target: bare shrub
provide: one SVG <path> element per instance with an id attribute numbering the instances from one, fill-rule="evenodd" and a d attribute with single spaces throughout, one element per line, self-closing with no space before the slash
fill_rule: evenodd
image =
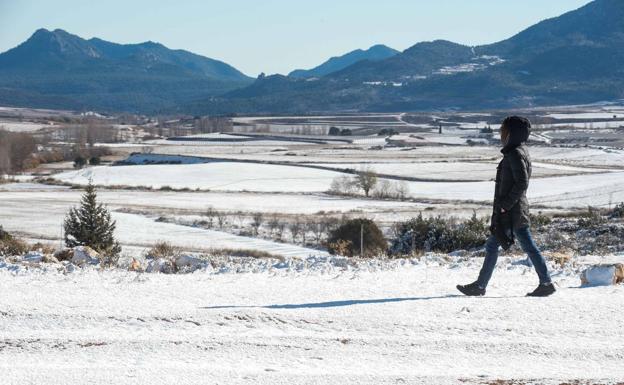
<path id="1" fill-rule="evenodd" d="M 280 222 L 277 216 L 276 215 L 272 215 L 267 224 L 270 232 L 270 234 L 272 237 L 279 226 Z"/>
<path id="2" fill-rule="evenodd" d="M 372 196 L 376 198 L 385 199 L 405 199 L 409 194 L 409 186 L 406 181 L 401 180 L 399 181 L 393 181 L 385 179 L 381 179 L 377 184 L 372 192 Z"/>
<path id="3" fill-rule="evenodd" d="M 36 143 L 32 135 L 24 133 L 17 133 L 0 130 L 0 174 L 9 174 L 21 171 L 25 169 L 33 166 L 34 158 L 31 157 L 35 153 L 37 149 Z"/>
<path id="4" fill-rule="evenodd" d="M 277 226 L 276 229 L 276 231 L 277 239 L 281 241 L 283 238 L 283 234 L 286 227 L 286 223 L 282 221 L 280 221 Z"/>
<path id="5" fill-rule="evenodd" d="M 332 181 L 330 186 L 329 193 L 337 195 L 355 195 L 356 191 L 356 186 L 353 178 L 346 175 L 342 175 L 335 177 Z"/>
<path id="6" fill-rule="evenodd" d="M 297 219 L 290 223 L 288 227 L 291 234 L 293 244 L 294 243 L 295 243 L 297 238 L 301 233 L 303 229 L 303 223 L 299 220 Z"/>
<path id="7" fill-rule="evenodd" d="M 251 224 L 255 235 L 257 236 L 260 228 L 264 222 L 264 217 L 263 213 L 259 212 L 257 212 L 252 215 L 252 222 Z"/>
<path id="8" fill-rule="evenodd" d="M 577 222 L 580 228 L 592 228 L 600 225 L 606 222 L 606 218 L 602 216 L 600 210 L 593 207 L 589 206 L 587 211 L 580 216 Z"/>
<path id="9" fill-rule="evenodd" d="M 208 219 L 204 222 L 206 223 L 206 227 L 210 229 L 213 228 L 215 219 L 218 215 L 218 213 L 214 208 L 210 207 L 208 207 L 204 213 L 204 214 L 207 218 Z"/>
<path id="10" fill-rule="evenodd" d="M 173 259 L 177 257 L 181 254 L 181 250 L 177 247 L 174 246 L 167 242 L 163 241 L 159 241 L 150 249 L 145 253 L 145 258 L 157 259 L 161 258 L 166 259 Z"/>
<path id="11" fill-rule="evenodd" d="M 12 235 L 2 229 L 0 225 L 0 256 L 13 256 L 22 255 L 26 253 L 31 250 L 30 246 L 24 241 L 18 238 L 13 237 Z"/>
<path id="12" fill-rule="evenodd" d="M 222 249 L 214 249 L 209 252 L 210 256 L 238 257 L 246 258 L 254 258 L 259 259 L 264 258 L 277 259 L 282 260 L 283 258 L 277 255 L 272 254 L 264 251 L 252 249 L 234 249 L 224 248 Z"/>
<path id="13" fill-rule="evenodd" d="M 373 169 L 369 167 L 365 167 L 356 174 L 355 181 L 356 186 L 360 188 L 364 193 L 367 198 L 371 190 L 374 188 L 378 181 L 377 176 Z"/>
<path id="14" fill-rule="evenodd" d="M 217 220 L 217 224 L 219 228 L 219 229 L 223 229 L 227 221 L 227 218 L 225 214 L 221 212 L 217 211 L 216 216 Z"/>

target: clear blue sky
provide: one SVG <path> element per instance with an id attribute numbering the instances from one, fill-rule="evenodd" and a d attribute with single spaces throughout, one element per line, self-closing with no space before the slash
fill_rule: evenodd
<path id="1" fill-rule="evenodd" d="M 86 38 L 95 37 L 121 43 L 134 43 L 150 40 L 159 42 L 171 48 L 184 49 L 229 63 L 250 76 L 255 76 L 259 73 L 286 73 L 296 68 L 310 68 L 333 56 L 380 43 L 402 50 L 420 41 L 442 39 L 470 45 L 489 43 L 504 39 L 541 20 L 556 16 L 586 4 L 589 0 L 206 0 L 100 0 L 0 0 L 0 52 L 4 52 L 25 40 L 38 28 L 62 29 Z"/>

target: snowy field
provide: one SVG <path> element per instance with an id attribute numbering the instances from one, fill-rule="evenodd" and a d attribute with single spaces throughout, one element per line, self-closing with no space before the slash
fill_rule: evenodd
<path id="1" fill-rule="evenodd" d="M 118 212 L 113 212 L 112 217 L 117 223 L 116 235 L 124 250 L 141 251 L 148 249 L 158 241 L 165 241 L 184 250 L 197 253 L 208 252 L 214 249 L 240 249 L 264 251 L 275 255 L 305 258 L 312 255 L 327 255 L 325 251 L 310 249 L 284 243 L 280 243 L 249 237 L 238 236 L 220 231 L 189 227 L 170 223 L 157 222 L 155 215 L 147 216 Z M 45 191 L 18 192 L 0 191 L 3 197 L 0 207 L 0 216 L 5 230 L 18 233 L 30 239 L 49 241 L 55 241 L 61 238 L 62 226 L 65 215 L 72 206 L 76 206 L 80 199 L 80 191 L 69 191 L 65 194 L 58 194 L 65 189 L 57 188 L 56 191 Z M 130 206 L 121 204 L 129 195 L 116 196 L 109 192 L 110 200 L 103 199 L 102 202 L 111 203 L 110 208 L 130 207 L 146 209 L 151 206 Z M 158 198 L 153 197 L 152 205 Z"/>
<path id="2" fill-rule="evenodd" d="M 38 123 L 23 122 L 11 121 L 4 121 L 0 120 L 0 130 L 4 130 L 14 132 L 34 132 L 39 130 L 43 128 L 49 127 L 51 126 Z"/>
<path id="3" fill-rule="evenodd" d="M 214 191 L 235 191 L 320 193 L 329 190 L 332 179 L 342 174 L 338 172 L 291 166 L 241 163 L 220 162 L 205 164 L 173 165 L 123 166 L 115 167 L 101 166 L 58 174 L 54 177 L 60 181 L 84 185 L 92 178 L 94 184 L 113 186 L 120 185 L 154 187 L 170 186 L 176 188 L 204 189 Z M 528 196 L 531 202 L 553 207 L 581 207 L 589 205 L 606 206 L 610 203 L 624 201 L 624 172 L 613 171 L 582 175 L 536 178 L 532 180 L 528 192 Z M 408 182 L 411 197 L 417 199 L 456 201 L 490 201 L 493 194 L 494 182 L 490 180 L 475 182 Z M 434 169 L 430 175 L 434 179 L 437 174 Z"/>
<path id="4" fill-rule="evenodd" d="M 59 174 L 54 177 L 60 181 L 79 184 L 86 184 L 91 177 L 95 185 L 117 185 L 140 186 L 159 188 L 165 186 L 169 186 L 173 188 L 184 188 L 223 191 L 299 192 L 322 192 L 327 190 L 332 180 L 341 174 L 336 172 L 289 166 L 242 163 L 232 162 L 218 162 L 220 163 L 172 165 L 123 166 L 115 167 L 100 166 Z"/>
<path id="5" fill-rule="evenodd" d="M 474 140 L 490 115 L 481 113 L 430 117 L 448 125 L 440 135 L 422 115 L 388 114 L 353 116 L 261 117 L 235 118 L 242 124 L 262 124 L 282 133 L 306 124 L 321 133 L 330 124 L 353 129 L 352 143 L 310 143 L 273 139 L 239 143 L 211 141 L 235 136 L 212 134 L 198 142 L 157 140 L 110 145 L 114 155 L 104 161 L 121 160 L 146 146 L 155 154 L 186 155 L 226 158 L 233 161 L 192 164 L 88 167 L 73 171 L 70 162 L 41 168 L 59 181 L 83 185 L 91 178 L 95 184 L 110 187 L 98 190 L 98 199 L 107 205 L 117 223 L 115 235 L 123 247 L 122 266 L 161 240 L 190 253 L 210 255 L 216 249 L 246 249 L 270 253 L 277 258 L 214 257 L 195 273 L 174 275 L 152 274 L 89 267 L 68 273 L 60 264 L 18 265 L 0 257 L 0 385 L 167 384 L 493 384 L 497 385 L 621 383 L 624 379 L 624 341 L 620 316 L 624 303 L 624 286 L 580 287 L 579 273 L 592 263 L 624 262 L 624 254 L 576 257 L 563 268 L 550 262 L 558 293 L 542 300 L 523 296 L 537 285 L 537 278 L 518 256 L 502 255 L 485 298 L 461 297 L 454 285 L 474 281 L 483 259 L 429 253 L 420 259 L 349 259 L 329 256 L 324 249 L 269 240 L 265 227 L 255 238 L 249 230 L 252 212 L 290 224 L 294 220 L 314 221 L 330 216 L 366 217 L 375 220 L 390 237 L 392 225 L 419 215 L 489 216 L 496 166 L 501 156 L 498 145 L 466 145 L 467 139 Z M 611 206 L 624 201 L 624 150 L 598 142 L 574 143 L 590 135 L 591 119 L 617 119 L 593 125 L 615 127 L 624 119 L 622 107 L 594 107 L 590 109 L 557 109 L 538 112 L 552 123 L 548 131 L 539 132 L 542 138 L 562 139 L 563 147 L 544 143 L 530 146 L 534 173 L 528 192 L 530 204 L 546 212 Z M 60 246 L 62 222 L 69 208 L 78 204 L 83 190 L 33 183 L 34 174 L 17 176 L 21 183 L 0 184 L 0 226 L 17 236 Z M 334 177 L 350 175 L 338 169 L 367 167 L 384 174 L 428 180 L 408 182 L 409 201 L 326 195 Z M 220 231 L 200 227 L 209 208 L 226 215 L 230 222 Z M 405 148 L 390 145 L 375 131 L 384 127 L 401 130 L 393 139 L 410 141 Z M 243 163 L 235 160 L 278 162 L 282 164 Z M 32 130 L 25 121 L 16 131 Z M 334 171 L 291 164 L 331 167 Z M 190 191 L 157 190 L 163 186 Z"/>
<path id="6" fill-rule="evenodd" d="M 295 146 L 290 149 L 286 146 L 247 146 L 239 145 L 215 146 L 183 145 L 179 146 L 167 145 L 153 147 L 154 153 L 181 155 L 217 157 L 222 158 L 267 161 L 276 161 L 306 163 L 357 163 L 374 161 L 399 163 L 404 162 L 431 162 L 494 161 L 502 156 L 498 148 L 491 146 L 429 146 L 410 148 L 388 148 L 381 151 L 363 151 L 359 148 L 339 146 L 328 147 L 324 146 Z M 610 167 L 623 169 L 624 165 L 624 150 L 575 147 L 567 147 L 533 146 L 530 150 L 533 161 L 581 167 Z"/>
<path id="7" fill-rule="evenodd" d="M 208 269 L 188 275 L 143 274 L 121 271 L 84 270 L 66 275 L 8 266 L 0 262 L 0 292 L 12 294 L 0 296 L 0 367 L 3 385 L 41 384 L 52 385 L 91 384 L 397 384 L 488 384 L 511 379 L 514 384 L 557 384 L 581 379 L 585 383 L 613 383 L 624 379 L 624 342 L 619 315 L 624 304 L 624 286 L 581 288 L 576 270 L 555 270 L 554 278 L 559 291 L 551 298 L 539 299 L 523 297 L 537 282 L 532 270 L 502 257 L 486 297 L 480 298 L 459 297 L 453 285 L 473 280 L 482 260 L 446 262 L 433 256 L 427 260 L 371 261 L 352 265 L 320 258 L 302 262 L 293 261 L 272 265 L 258 260 L 255 273 L 233 273 L 241 268 L 235 264 L 219 273 Z M 243 271 L 255 269 L 247 264 Z"/>
<path id="8" fill-rule="evenodd" d="M 209 208 L 226 212 L 236 211 L 293 214 L 314 214 L 320 212 L 378 212 L 387 210 L 424 209 L 424 205 L 412 202 L 390 201 L 352 198 L 319 194 L 275 194 L 201 192 L 136 191 L 127 190 L 100 190 L 97 197 L 112 209 L 162 210 L 174 213 L 200 213 Z M 6 206 L 33 206 L 53 203 L 69 207 L 79 201 L 83 192 L 63 186 L 55 186 L 30 183 L 14 183 L 0 186 L 0 193 Z"/>
<path id="9" fill-rule="evenodd" d="M 399 162 L 335 163 L 317 163 L 315 165 L 339 169 L 350 169 L 357 170 L 365 167 L 369 167 L 376 172 L 381 174 L 415 178 L 439 180 L 462 180 L 481 181 L 494 179 L 496 174 L 497 161 L 479 162 Z M 594 173 L 607 170 L 569 166 L 545 163 L 533 162 L 532 177 L 539 177 L 563 175 L 568 175 L 588 173 Z"/>

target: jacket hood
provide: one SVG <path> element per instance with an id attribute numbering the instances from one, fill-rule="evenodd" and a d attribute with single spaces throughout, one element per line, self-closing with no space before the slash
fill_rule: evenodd
<path id="1" fill-rule="evenodd" d="M 529 137 L 530 133 L 530 128 L 526 126 L 522 127 L 517 127 L 511 128 L 510 132 L 510 136 L 507 145 L 518 146 L 527 141 Z"/>
<path id="2" fill-rule="evenodd" d="M 508 141 L 502 150 L 503 153 L 505 153 L 512 149 L 517 147 L 521 145 L 529 139 L 530 131 L 531 124 L 525 118 L 525 122 L 518 123 L 515 121 L 511 121 L 509 125 L 507 126 L 510 132 Z"/>

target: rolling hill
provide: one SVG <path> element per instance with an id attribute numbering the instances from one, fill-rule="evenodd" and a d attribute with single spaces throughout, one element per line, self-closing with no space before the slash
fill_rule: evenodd
<path id="1" fill-rule="evenodd" d="M 340 70 L 361 61 L 369 61 L 373 62 L 383 60 L 393 56 L 400 52 L 384 45 L 375 45 L 366 50 L 357 49 L 341 56 L 333 57 L 318 66 L 308 70 L 297 69 L 291 72 L 287 76 L 298 78 L 304 78 L 321 77 Z"/>
<path id="2" fill-rule="evenodd" d="M 273 76 L 260 79 L 248 87 L 230 92 L 219 99 L 214 99 L 209 103 L 198 101 L 187 107 L 192 110 L 225 111 L 223 102 L 238 112 L 290 113 L 337 111 L 400 111 L 438 109 L 471 109 L 506 108 L 575 103 L 587 103 L 624 98 L 624 27 L 624 0 L 595 0 L 581 8 L 541 22 L 503 41 L 487 45 L 471 47 L 445 41 L 421 42 L 396 55 L 380 61 L 361 61 L 313 81 Z"/>
<path id="3" fill-rule="evenodd" d="M 295 70 L 289 75 L 261 76 L 253 80 L 225 63 L 180 50 L 172 50 L 153 42 L 123 45 L 96 39 L 85 40 L 61 30 L 39 30 L 23 44 L 0 55 L 0 104 L 37 107 L 142 112 L 146 113 L 175 112 L 198 114 L 264 113 L 269 114 L 292 114 L 352 111 L 365 112 L 509 108 L 619 100 L 624 96 L 624 0 L 595 0 L 580 8 L 536 24 L 505 40 L 482 46 L 468 46 L 444 40 L 417 43 L 399 54 L 384 46 L 375 46 L 365 51 L 359 50 L 334 58 L 310 70 Z"/>
<path id="4" fill-rule="evenodd" d="M 169 108 L 198 98 L 219 94 L 249 84 L 252 80 L 228 64 L 182 50 L 172 50 L 158 43 L 150 42 L 123 45 L 109 42 L 96 38 L 86 40 L 59 29 L 52 31 L 40 28 L 27 41 L 0 55 L 0 103 L 33 107 L 51 107 L 75 109 L 97 109 L 107 111 L 156 112 L 163 108 Z"/>

